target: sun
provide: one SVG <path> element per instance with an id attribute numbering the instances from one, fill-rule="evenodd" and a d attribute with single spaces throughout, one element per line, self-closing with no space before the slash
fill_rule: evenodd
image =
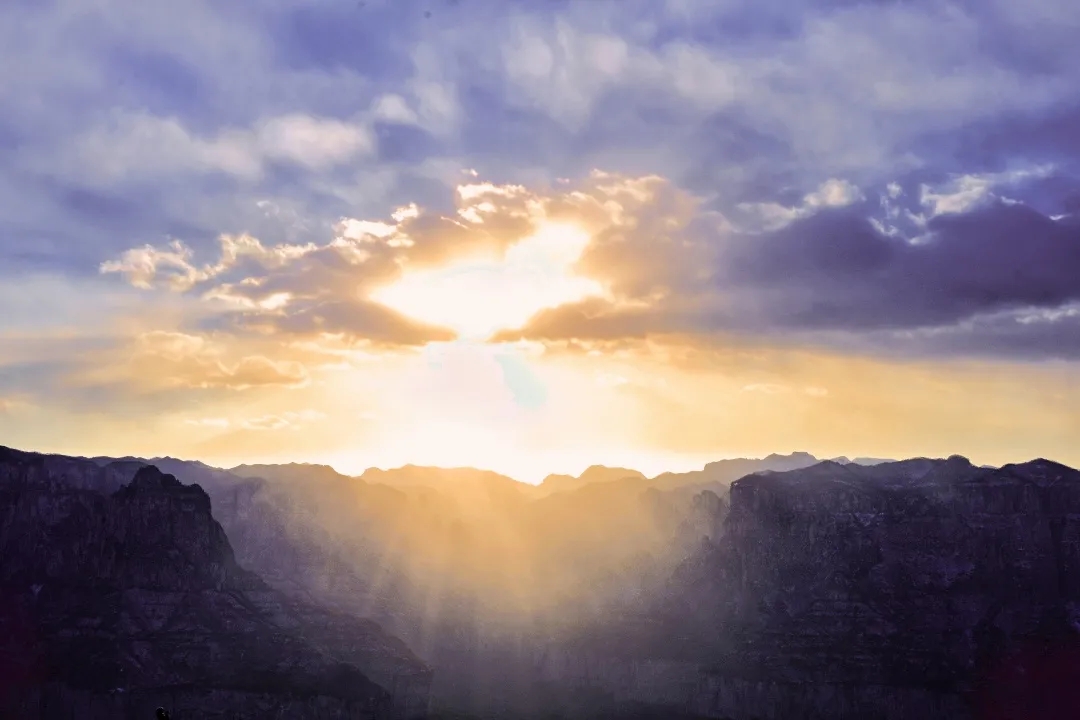
<path id="1" fill-rule="evenodd" d="M 433 270 L 408 273 L 398 281 L 372 293 L 371 298 L 418 321 L 453 329 L 465 340 L 483 340 L 500 330 L 521 327 L 538 311 L 603 293 L 601 285 L 594 280 L 573 275 L 570 270 L 590 241 L 588 233 L 573 224 L 549 223 L 508 250 L 503 258 L 464 261 Z"/>

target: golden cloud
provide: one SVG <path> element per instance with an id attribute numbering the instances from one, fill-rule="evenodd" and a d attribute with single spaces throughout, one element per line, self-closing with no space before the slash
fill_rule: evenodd
<path id="1" fill-rule="evenodd" d="M 457 187 L 454 214 L 442 215 L 411 205 L 397 209 L 386 218 L 374 220 L 342 218 L 325 244 L 267 246 L 251 235 L 221 235 L 219 257 L 212 262 L 196 263 L 195 252 L 178 240 L 161 247 L 136 247 L 101 265 L 101 272 L 122 274 L 134 286 L 195 294 L 219 311 L 222 327 L 238 332 L 307 336 L 340 334 L 385 345 L 420 345 L 454 338 L 453 330 L 417 320 L 376 301 L 372 295 L 408 275 L 441 268 L 473 257 L 497 263 L 525 239 L 538 237 L 543 229 L 561 226 L 579 228 L 589 239 L 572 269 L 576 275 L 601 283 L 605 300 L 592 297 L 583 307 L 566 306 L 566 319 L 549 313 L 539 323 L 549 326 L 548 337 L 567 335 L 577 310 L 592 320 L 601 315 L 610 318 L 611 334 L 633 333 L 651 307 L 679 291 L 708 267 L 709 243 L 690 234 L 691 225 L 708 222 L 713 230 L 724 227 L 723 218 L 701 213 L 698 200 L 659 177 L 628 178 L 597 172 L 575 186 L 531 190 L 522 186 L 472 182 Z"/>
<path id="2" fill-rule="evenodd" d="M 862 190 L 841 179 L 828 180 L 794 207 L 768 210 L 783 222 L 737 227 L 694 195 L 657 176 L 626 177 L 596 171 L 580 181 L 532 188 L 475 181 L 457 187 L 454 212 L 446 215 L 409 204 L 380 219 L 342 218 L 326 244 L 266 246 L 250 235 L 222 236 L 217 260 L 198 264 L 193 251 L 181 243 L 132 249 L 100 267 L 103 273 L 120 273 L 138 287 L 159 287 L 200 297 L 217 315 L 216 329 L 247 335 L 307 338 L 336 334 L 384 346 L 420 346 L 486 331 L 494 341 L 534 340 L 546 343 L 683 336 L 707 343 L 734 334 L 839 348 L 912 348 L 917 353 L 1075 356 L 1078 318 L 1064 311 L 1077 301 L 1072 269 L 1077 260 L 1075 231 L 1024 206 L 999 204 L 928 221 L 924 234 L 934 241 L 916 243 L 876 226 Z M 553 263 L 542 253 L 516 253 L 539 239 L 557 246 L 561 226 L 587 238 L 571 259 Z M 1027 233 L 1047 252 L 1023 254 L 1009 238 Z M 1033 312 L 1058 312 L 1051 323 L 1029 323 Z M 1031 282 L 1019 283 L 1009 268 L 1021 266 Z M 983 263 L 980 247 L 996 252 L 994 263 Z"/>
<path id="3" fill-rule="evenodd" d="M 306 386 L 311 380 L 304 364 L 289 359 L 273 359 L 262 354 L 240 355 L 224 341 L 216 341 L 208 337 L 172 331 L 153 331 L 136 336 L 123 353 L 127 358 L 126 362 L 114 362 L 82 374 L 80 381 L 118 383 L 148 391 L 175 388 L 230 389 L 238 391 L 264 387 L 297 388 Z"/>

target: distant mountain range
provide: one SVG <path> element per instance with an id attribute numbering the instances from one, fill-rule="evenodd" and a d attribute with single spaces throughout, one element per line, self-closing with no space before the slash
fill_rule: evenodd
<path id="1" fill-rule="evenodd" d="M 717 461 L 708 464 L 701 470 L 682 473 L 663 473 L 650 479 L 636 469 L 593 465 L 577 476 L 558 474 L 548 475 L 537 488 L 536 496 L 575 490 L 589 484 L 623 480 L 646 481 L 643 486 L 664 489 L 672 489 L 686 486 L 728 483 L 745 475 L 766 470 L 781 471 L 807 467 L 822 461 L 810 453 L 794 452 L 788 455 L 772 454 L 760 459 L 741 458 Z M 399 468 L 387 470 L 371 468 L 356 477 L 368 483 L 379 483 L 399 488 L 423 486 L 441 490 L 464 484 L 489 487 L 510 486 L 525 490 L 532 486 L 496 472 L 471 468 L 447 468 L 406 465 Z M 291 463 L 276 465 L 242 465 L 229 469 L 230 473 L 244 477 L 260 477 L 270 480 L 297 478 L 344 479 L 348 477 L 325 465 Z M 885 459 L 840 457 L 833 460 L 842 464 L 874 465 L 893 461 Z M 161 459 L 152 459 L 147 462 L 157 463 Z"/>
<path id="2" fill-rule="evenodd" d="M 727 459 L 709 463 L 701 470 L 678 473 L 668 472 L 649 478 L 636 469 L 592 465 L 579 475 L 550 474 L 536 487 L 493 471 L 466 467 L 450 468 L 411 465 L 385 470 L 372 467 L 357 476 L 342 474 L 329 465 L 304 463 L 270 464 L 244 464 L 229 468 L 217 468 L 198 461 L 187 461 L 169 457 L 143 458 L 129 457 L 118 459 L 153 464 L 163 469 L 183 467 L 189 471 L 195 469 L 209 474 L 223 473 L 242 478 L 259 478 L 271 481 L 293 480 L 329 482 L 340 482 L 359 479 L 367 483 L 376 483 L 398 488 L 425 487 L 440 490 L 456 487 L 488 488 L 511 487 L 535 497 L 575 490 L 590 484 L 623 480 L 632 480 L 641 486 L 667 490 L 690 486 L 705 486 L 728 483 L 745 475 L 763 471 L 786 471 L 810 466 L 822 460 L 807 452 L 794 452 L 786 455 L 772 454 L 760 459 L 748 458 Z M 869 466 L 894 461 L 886 459 L 859 457 L 852 460 L 845 457 L 831 459 L 837 463 Z M 114 462 L 117 458 L 93 458 L 100 462 Z"/>

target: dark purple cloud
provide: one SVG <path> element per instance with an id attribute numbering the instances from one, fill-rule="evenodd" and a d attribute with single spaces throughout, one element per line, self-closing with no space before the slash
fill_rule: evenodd
<path id="1" fill-rule="evenodd" d="M 664 237 L 665 215 L 639 220 L 640 234 L 609 244 L 602 233 L 580 264 L 615 290 L 615 303 L 598 297 L 541 312 L 520 331 L 505 331 L 498 339 L 611 339 L 672 334 L 706 337 L 733 334 L 776 342 L 915 355 L 976 355 L 1026 358 L 1080 358 L 1080 218 L 1050 217 L 1020 202 L 1003 200 L 988 190 L 982 197 L 958 195 L 928 198 L 921 206 L 924 214 L 906 224 L 917 232 L 911 235 L 894 230 L 899 212 L 876 213 L 870 200 L 810 211 L 772 232 L 748 232 L 697 222 Z M 937 203 L 959 209 L 927 218 Z M 969 177 L 967 187 L 987 188 Z"/>
<path id="2" fill-rule="evenodd" d="M 946 325 L 989 312 L 1029 307 L 1052 308 L 1080 299 L 1080 229 L 1049 218 L 1025 206 L 997 203 L 965 214 L 935 217 L 928 222 L 926 236 L 915 243 L 903 238 L 885 236 L 863 216 L 848 210 L 826 211 L 770 234 L 736 238 L 725 251 L 719 281 L 749 294 L 764 293 L 770 297 L 765 314 L 770 321 L 784 327 L 856 330 L 897 329 Z"/>

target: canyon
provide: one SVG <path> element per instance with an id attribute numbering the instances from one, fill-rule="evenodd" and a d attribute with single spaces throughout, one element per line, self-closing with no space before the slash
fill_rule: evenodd
<path id="1" fill-rule="evenodd" d="M 248 466 L 226 470 L 168 458 L 80 459 L 2 451 L 3 620 L 11 638 L 0 650 L 10 682 L 4 700 L 25 717 L 59 718 L 76 705 L 104 717 L 167 702 L 192 717 L 226 707 L 238 716 L 341 717 L 704 717 L 737 720 L 790 718 L 1007 718 L 1020 707 L 1040 718 L 1080 704 L 1073 688 L 1080 669 L 1080 472 L 1044 459 L 998 468 L 976 467 L 964 458 L 826 462 L 804 454 L 714 463 L 699 472 L 648 477 L 622 469 L 597 468 L 535 488 L 492 473 L 410 467 L 349 477 L 315 465 Z"/>

